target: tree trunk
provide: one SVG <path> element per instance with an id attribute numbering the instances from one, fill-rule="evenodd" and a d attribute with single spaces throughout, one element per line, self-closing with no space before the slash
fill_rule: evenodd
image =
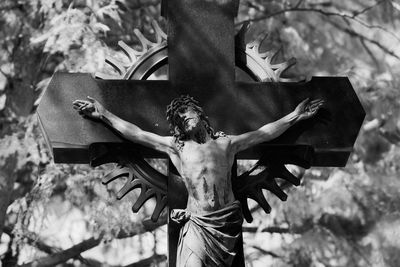
<path id="1" fill-rule="evenodd" d="M 17 159 L 15 155 L 11 155 L 3 160 L 0 155 L 0 167 L 1 165 L 0 174 L 0 238 L 2 236 L 8 206 L 9 206 L 14 184 L 16 177 L 16 165 Z"/>

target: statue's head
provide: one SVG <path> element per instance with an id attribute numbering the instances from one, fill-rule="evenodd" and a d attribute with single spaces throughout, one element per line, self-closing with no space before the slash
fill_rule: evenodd
<path id="1" fill-rule="evenodd" d="M 170 128 L 171 133 L 176 139 L 176 141 L 181 141 L 188 140 L 190 135 L 191 131 L 196 130 L 197 127 L 204 127 L 211 137 L 214 137 L 214 132 L 210 125 L 209 121 L 203 110 L 199 105 L 199 102 L 194 99 L 194 98 L 187 95 L 183 95 L 179 97 L 174 99 L 173 99 L 167 107 L 167 111 L 166 113 Z"/>

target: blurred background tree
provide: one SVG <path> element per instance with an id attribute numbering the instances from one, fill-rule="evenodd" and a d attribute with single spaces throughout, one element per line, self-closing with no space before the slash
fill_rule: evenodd
<path id="1" fill-rule="evenodd" d="M 166 24 L 160 16 L 160 0 L 1 0 L 0 5 L 0 256 L 2 266 L 165 266 L 167 251 L 165 217 L 157 224 L 150 223 L 146 207 L 138 214 L 132 214 L 130 209 L 135 193 L 121 201 L 116 201 L 115 193 L 119 186 L 117 182 L 107 188 L 98 181 L 112 165 L 94 169 L 84 165 L 54 165 L 40 133 L 34 112 L 39 98 L 54 71 L 88 72 L 114 72 L 104 63 L 107 56 L 124 59 L 124 55 L 117 46 L 119 39 L 140 52 L 142 44 L 132 32 L 137 28 L 149 39 L 153 38 L 152 20 L 157 20 L 162 27 Z M 400 266 L 400 148 L 400 111 L 399 107 L 400 37 L 398 29 L 400 21 L 400 3 L 394 0 L 356 0 L 348 1 L 310 0 L 241 0 L 239 14 L 236 21 L 237 29 L 246 21 L 253 22 L 247 35 L 249 42 L 268 33 L 260 51 L 277 50 L 276 63 L 291 57 L 297 57 L 297 65 L 288 71 L 288 76 L 306 79 L 311 76 L 324 75 L 349 77 L 367 112 L 367 117 L 356 144 L 354 152 L 345 168 L 313 168 L 305 172 L 300 187 L 289 189 L 289 200 L 283 203 L 270 196 L 273 212 L 267 216 L 253 202 L 254 220 L 253 224 L 244 224 L 246 266 Z M 252 162 L 240 162 L 241 170 Z M 156 161 L 156 166 L 162 170 L 163 165 Z"/>

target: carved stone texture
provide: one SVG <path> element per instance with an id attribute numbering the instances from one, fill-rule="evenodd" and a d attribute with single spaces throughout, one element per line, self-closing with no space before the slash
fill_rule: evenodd
<path id="1" fill-rule="evenodd" d="M 250 198 L 254 200 L 263 208 L 266 213 L 270 213 L 271 209 L 263 193 L 263 189 L 266 189 L 278 197 L 281 201 L 286 201 L 288 195 L 282 190 L 289 185 L 293 185 L 298 186 L 300 183 L 300 179 L 291 173 L 285 166 L 285 164 L 293 164 L 308 169 L 313 158 L 314 152 L 312 147 L 305 145 L 289 146 L 284 150 L 280 147 L 271 145 L 268 151 L 265 151 L 263 155 L 255 165 L 249 170 L 245 172 L 238 177 L 232 177 L 234 195 L 242 204 L 243 215 L 247 222 L 252 222 L 253 219 L 246 199 Z M 265 169 L 260 172 L 253 174 L 259 167 L 264 167 Z M 277 184 L 276 178 L 282 179 L 285 182 Z"/>
<path id="2" fill-rule="evenodd" d="M 168 23 L 169 77 L 174 87 L 178 87 L 185 93 L 189 93 L 194 96 L 196 92 L 221 90 L 223 91 L 228 90 L 232 87 L 235 77 L 235 72 L 234 68 L 235 64 L 234 21 L 237 11 L 239 0 L 192 0 L 188 1 L 176 0 L 168 0 L 167 15 Z"/>

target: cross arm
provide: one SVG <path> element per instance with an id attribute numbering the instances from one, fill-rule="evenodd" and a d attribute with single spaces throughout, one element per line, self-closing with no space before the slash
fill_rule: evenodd
<path id="1" fill-rule="evenodd" d="M 85 118 L 89 118 L 103 122 L 117 132 L 121 136 L 131 142 L 145 146 L 170 155 L 175 152 L 174 139 L 170 136 L 162 136 L 143 130 L 135 124 L 122 119 L 111 112 L 95 99 L 89 96 L 87 100 L 75 100 L 73 103 L 74 109 Z"/>
<path id="2" fill-rule="evenodd" d="M 107 109 L 126 122 L 132 122 L 138 125 L 152 136 L 156 136 L 168 134 L 168 126 L 165 120 L 165 107 L 169 100 L 164 94 L 175 95 L 167 81 L 116 81 L 95 79 L 89 74 L 55 73 L 39 105 L 38 114 L 39 120 L 49 146 L 52 150 L 55 162 L 62 163 L 88 163 L 90 159 L 89 154 L 89 145 L 93 143 L 113 143 L 118 144 L 127 141 L 108 125 L 95 120 L 83 119 L 72 107 L 73 101 L 77 99 L 86 99 L 86 96 L 90 96 L 98 100 Z M 165 157 L 165 155 L 152 149 L 147 148 L 140 145 L 130 144 L 131 147 L 142 151 L 145 156 L 158 157 Z"/>
<path id="3" fill-rule="evenodd" d="M 269 145 L 303 144 L 312 146 L 315 152 L 312 164 L 314 166 L 344 166 L 353 148 L 354 143 L 365 116 L 365 112 L 347 77 L 313 77 L 309 82 L 291 83 L 246 83 L 242 82 L 236 84 L 236 96 L 235 109 L 240 111 L 233 114 L 237 121 L 242 121 L 240 125 L 231 125 L 236 127 L 229 130 L 235 132 L 246 132 L 258 128 L 268 122 L 274 121 L 289 113 L 303 100 L 307 98 L 324 100 L 324 105 L 314 117 L 295 124 L 279 137 L 269 142 L 251 148 L 241 153 L 239 157 L 244 158 L 257 154 L 261 156 Z"/>
<path id="4" fill-rule="evenodd" d="M 253 131 L 238 135 L 230 136 L 231 141 L 233 149 L 236 153 L 244 150 L 258 144 L 274 140 L 286 131 L 292 126 L 297 123 L 303 120 L 312 118 L 319 110 L 319 109 L 323 104 L 322 100 L 318 99 L 311 101 L 309 98 L 304 100 L 291 112 L 278 120 L 264 125 L 258 129 Z"/>
<path id="5" fill-rule="evenodd" d="M 345 166 L 365 115 L 364 111 L 348 79 L 343 77 L 315 77 L 310 82 L 294 83 L 253 83 L 237 82 L 229 92 L 213 86 L 207 90 L 194 90 L 191 94 L 194 98 L 198 99 L 206 112 L 214 129 L 235 135 L 258 129 L 265 124 L 279 119 L 293 110 L 297 104 L 308 97 L 314 99 L 318 98 L 324 100 L 324 106 L 314 118 L 296 124 L 275 140 L 252 147 L 238 154 L 238 159 L 249 159 L 260 158 L 270 146 L 288 145 L 311 145 L 315 152 L 312 166 Z M 81 99 L 89 95 L 99 100 L 108 109 L 124 120 L 135 123 L 142 129 L 160 135 L 168 135 L 169 130 L 165 117 L 165 108 L 172 99 L 183 93 L 170 85 L 168 81 L 97 80 L 86 74 L 75 74 L 59 73 L 54 75 L 42 99 L 38 109 L 39 118 L 54 156 L 55 162 L 64 163 L 89 163 L 88 146 L 92 143 L 120 143 L 125 141 L 109 128 L 97 122 L 82 119 L 72 107 L 72 102 L 76 99 Z M 144 157 L 165 157 L 167 156 L 151 149 L 138 146 Z"/>

